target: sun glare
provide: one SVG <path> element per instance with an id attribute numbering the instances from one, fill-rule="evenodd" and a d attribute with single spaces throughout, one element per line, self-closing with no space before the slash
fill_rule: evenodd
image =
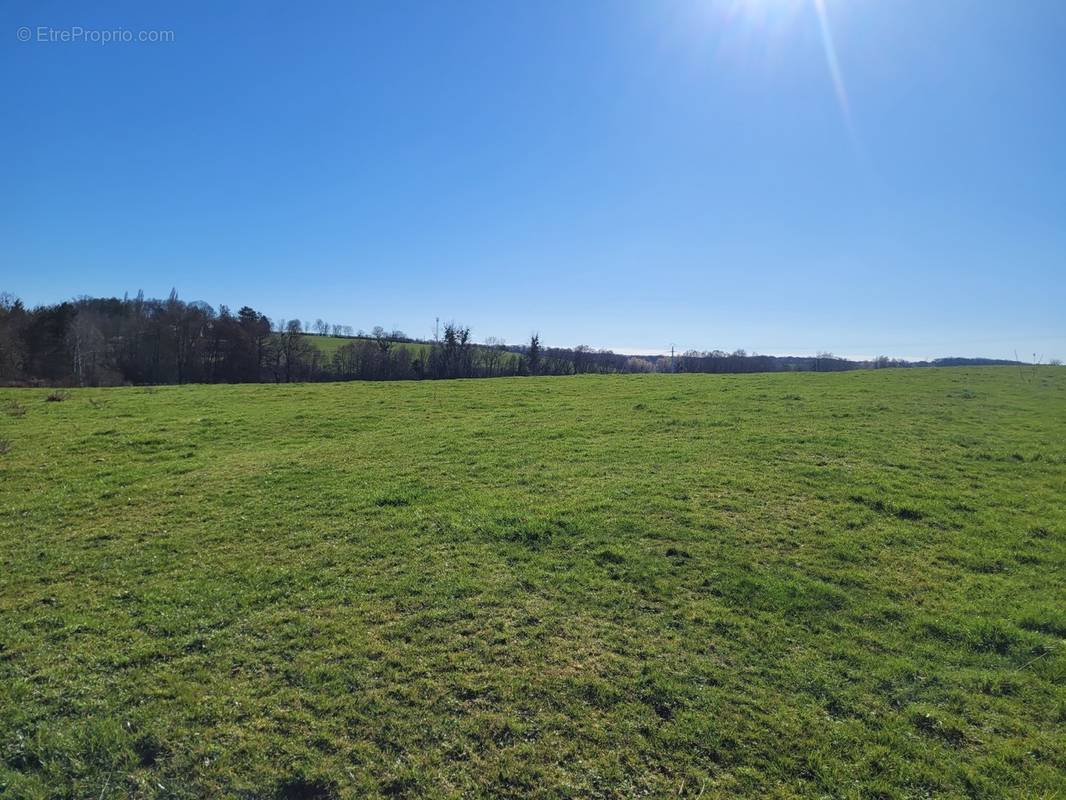
<path id="1" fill-rule="evenodd" d="M 804 14 L 813 14 L 817 23 L 828 76 L 845 124 L 854 143 L 855 134 L 846 85 L 838 57 L 826 0 L 711 0 L 709 7 L 716 22 L 733 32 L 728 36 L 732 41 L 731 49 L 737 47 L 743 50 L 761 49 L 769 53 L 771 58 L 777 42 L 791 34 Z"/>
<path id="2" fill-rule="evenodd" d="M 728 16 L 735 20 L 742 20 L 748 23 L 775 26 L 781 24 L 786 24 L 810 4 L 811 0 L 720 0 L 717 5 L 724 6 Z"/>

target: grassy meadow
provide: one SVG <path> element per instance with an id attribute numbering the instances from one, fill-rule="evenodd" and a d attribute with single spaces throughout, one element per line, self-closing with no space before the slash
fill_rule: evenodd
<path id="1" fill-rule="evenodd" d="M 351 344 L 373 340 L 368 337 L 345 337 L 314 335 L 307 334 L 306 340 L 319 350 L 327 360 L 331 360 L 336 352 L 342 347 Z M 430 345 L 418 342 L 393 342 L 391 346 L 408 350 L 413 358 L 425 357 L 430 349 Z"/>
<path id="2" fill-rule="evenodd" d="M 1066 777 L 1066 369 L 959 368 L 758 375 L 630 375 L 408 383 L 206 386 L 71 390 L 61 402 L 46 401 L 47 390 L 0 390 L 0 798 L 432 798 L 1058 797 Z"/>
<path id="3" fill-rule="evenodd" d="M 321 352 L 327 361 L 331 361 L 339 349 L 347 345 L 355 343 L 373 341 L 369 338 L 324 336 L 307 334 L 306 339 Z M 433 344 L 423 342 L 409 342 L 393 341 L 390 347 L 408 351 L 412 359 L 428 359 Z M 520 355 L 510 351 L 504 351 L 499 354 L 500 364 L 512 368 Z M 474 344 L 473 348 L 476 354 L 485 349 L 486 345 Z"/>

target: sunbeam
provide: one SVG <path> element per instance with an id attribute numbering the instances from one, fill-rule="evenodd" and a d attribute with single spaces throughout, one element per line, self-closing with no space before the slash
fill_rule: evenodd
<path id="1" fill-rule="evenodd" d="M 760 50 L 772 58 L 774 53 L 787 46 L 787 40 L 800 35 L 796 23 L 810 12 L 817 21 L 818 35 L 833 91 L 848 136 L 857 153 L 861 154 L 863 150 L 858 137 L 850 99 L 838 55 L 826 0 L 713 0 L 699 7 L 710 9 L 723 34 L 719 47 L 727 40 L 731 49 L 742 51 L 749 56 Z"/>
<path id="2" fill-rule="evenodd" d="M 825 0 L 812 0 L 818 19 L 825 57 L 836 96 L 846 125 L 853 142 L 855 144 L 855 132 L 851 114 L 849 99 L 837 56 L 826 7 Z"/>

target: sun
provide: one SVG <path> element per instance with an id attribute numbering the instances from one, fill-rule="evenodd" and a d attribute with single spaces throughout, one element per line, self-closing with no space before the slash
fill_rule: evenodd
<path id="1" fill-rule="evenodd" d="M 812 14 L 816 17 L 826 64 L 833 89 L 845 123 L 854 137 L 854 131 L 848 94 L 838 56 L 826 0 L 710 0 L 711 11 L 719 21 L 742 29 L 741 38 L 749 43 L 754 39 L 770 42 L 786 34 L 804 14 Z"/>

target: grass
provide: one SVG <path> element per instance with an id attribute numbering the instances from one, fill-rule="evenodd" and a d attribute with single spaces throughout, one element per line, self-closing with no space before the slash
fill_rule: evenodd
<path id="1" fill-rule="evenodd" d="M 652 375 L 442 382 L 74 389 L 64 403 L 45 403 L 46 390 L 0 390 L 0 404 L 26 413 L 0 416 L 0 538 L 0 797 L 480 797 L 1054 797 L 1066 786 L 1066 557 L 1066 370 L 986 368 L 728 376 Z"/>
<path id="2" fill-rule="evenodd" d="M 307 340 L 321 351 L 327 360 L 331 360 L 336 352 L 343 346 L 364 341 L 374 341 L 368 337 L 345 337 L 306 335 Z M 391 347 L 409 350 L 412 358 L 425 357 L 431 346 L 427 344 L 418 342 L 392 342 Z"/>
<path id="3" fill-rule="evenodd" d="M 338 350 L 345 345 L 362 341 L 374 341 L 368 338 L 323 336 L 315 335 L 307 335 L 308 341 L 322 352 L 325 359 L 329 362 Z M 407 350 L 412 359 L 427 359 L 433 345 L 423 342 L 392 342 L 391 347 Z M 504 351 L 499 356 L 501 364 L 511 366 L 519 358 L 518 354 L 508 351 Z M 474 344 L 473 348 L 477 351 L 484 349 L 486 345 Z"/>

